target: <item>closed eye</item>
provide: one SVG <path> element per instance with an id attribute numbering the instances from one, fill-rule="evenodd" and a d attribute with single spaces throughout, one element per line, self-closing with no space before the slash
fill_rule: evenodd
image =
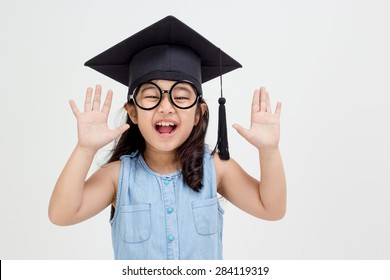
<path id="1" fill-rule="evenodd" d="M 150 96 L 145 96 L 142 98 L 149 99 L 159 99 L 159 97 L 155 95 L 148 95 Z"/>

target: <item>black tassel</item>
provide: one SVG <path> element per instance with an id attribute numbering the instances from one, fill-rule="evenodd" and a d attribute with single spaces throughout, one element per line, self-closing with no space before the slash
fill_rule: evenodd
<path id="1" fill-rule="evenodd" d="M 223 96 L 222 73 L 222 53 L 220 49 L 219 48 L 220 54 L 220 84 L 221 96 L 218 101 L 219 103 L 219 107 L 218 130 L 218 134 L 217 143 L 212 153 L 213 155 L 217 150 L 221 160 L 229 160 L 230 158 L 228 146 L 227 128 L 226 119 L 226 111 L 225 106 L 226 100 Z"/>
<path id="2" fill-rule="evenodd" d="M 218 130 L 218 136 L 217 143 L 215 150 L 218 150 L 219 156 L 221 160 L 229 160 L 230 158 L 228 144 L 227 126 L 226 119 L 226 112 L 225 105 L 226 101 L 224 97 L 220 97 L 218 101 L 219 103 L 219 109 Z"/>

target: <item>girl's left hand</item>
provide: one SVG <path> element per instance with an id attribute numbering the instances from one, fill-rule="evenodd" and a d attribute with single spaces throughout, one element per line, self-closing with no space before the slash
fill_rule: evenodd
<path id="1" fill-rule="evenodd" d="M 249 129 L 244 128 L 238 124 L 234 124 L 233 126 L 239 134 L 258 149 L 261 150 L 270 150 L 277 149 L 278 147 L 280 136 L 280 122 L 281 102 L 277 102 L 275 112 L 273 113 L 271 108 L 269 95 L 265 88 L 261 87 L 260 89 L 255 90 L 252 101 L 251 124 Z"/>

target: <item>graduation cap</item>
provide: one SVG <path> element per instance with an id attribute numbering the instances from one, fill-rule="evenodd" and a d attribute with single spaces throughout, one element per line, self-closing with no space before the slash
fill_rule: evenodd
<path id="1" fill-rule="evenodd" d="M 226 117 L 224 104 L 225 100 L 222 95 L 222 75 L 243 66 L 194 30 L 173 16 L 168 16 L 142 30 L 87 61 L 85 65 L 129 87 L 128 98 L 139 84 L 154 79 L 177 80 L 186 80 L 194 84 L 198 92 L 202 93 L 201 84 L 217 77 L 221 78 L 221 93 L 219 115 L 217 148 L 221 159 L 229 159 L 227 138 Z"/>

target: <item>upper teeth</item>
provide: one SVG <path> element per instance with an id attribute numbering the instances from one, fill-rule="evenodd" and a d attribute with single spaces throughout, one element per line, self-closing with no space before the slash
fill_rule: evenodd
<path id="1" fill-rule="evenodd" d="M 174 123 L 168 122 L 160 122 L 156 124 L 159 126 L 174 126 Z"/>

